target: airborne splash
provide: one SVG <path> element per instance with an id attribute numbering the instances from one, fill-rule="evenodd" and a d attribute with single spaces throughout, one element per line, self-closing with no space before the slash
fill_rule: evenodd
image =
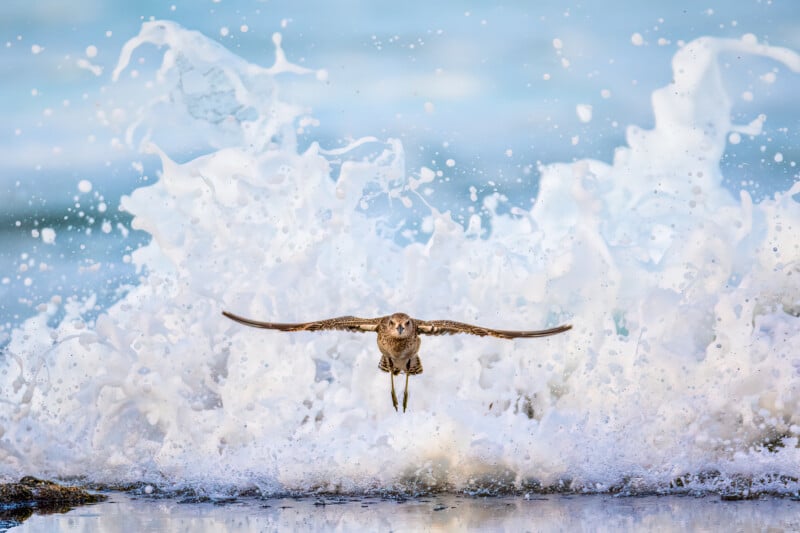
<path id="1" fill-rule="evenodd" d="M 312 119 L 304 109 L 281 100 L 279 75 L 315 73 L 288 63 L 276 38 L 277 62 L 269 69 L 250 64 L 206 38 L 168 21 L 148 22 L 124 48 L 114 76 L 124 72 L 136 48 L 150 44 L 166 47 L 155 82 L 165 95 L 144 106 L 127 136 L 161 158 L 163 171 L 158 183 L 137 189 L 122 205 L 153 241 L 133 254 L 143 281 L 85 329 L 80 304 L 71 303 L 57 328 L 46 326 L 56 304 L 16 329 L 1 363 L 0 475 L 81 476 L 100 483 L 146 482 L 205 490 L 256 488 L 266 493 L 294 490 L 509 490 L 526 487 L 637 491 L 718 490 L 743 481 L 754 490 L 797 492 L 800 383 L 800 184 L 756 204 L 745 191 L 736 199 L 723 186 L 719 164 L 729 132 L 757 134 L 761 121 L 735 126 L 717 58 L 728 52 L 763 55 L 800 72 L 800 57 L 791 51 L 742 40 L 699 39 L 684 46 L 673 59 L 674 82 L 653 94 L 655 129 L 630 128 L 611 165 L 591 160 L 542 166 L 538 197 L 529 211 L 490 215 L 491 234 L 482 236 L 485 220 L 473 215 L 466 228 L 426 204 L 416 189 L 433 175 L 425 168 L 408 178 L 399 140 L 362 139 L 343 149 L 298 148 L 297 130 Z M 531 343 L 455 337 L 427 341 L 423 354 L 427 371 L 418 378 L 413 409 L 399 418 L 389 403 L 372 341 L 351 333 L 274 333 L 239 328 L 219 316 L 223 307 L 266 320 L 300 321 L 346 314 L 378 316 L 401 310 L 423 318 L 456 318 L 496 327 L 537 329 L 568 321 L 576 326 L 570 333 Z M 176 133 L 192 132 L 209 140 L 210 152 L 180 164 L 162 151 L 147 124 L 166 113 Z M 421 242 L 400 243 L 385 218 L 422 209 L 432 234 Z M 374 150 L 367 157 L 345 157 L 366 146 Z M 332 157 L 346 158 L 335 176 Z"/>

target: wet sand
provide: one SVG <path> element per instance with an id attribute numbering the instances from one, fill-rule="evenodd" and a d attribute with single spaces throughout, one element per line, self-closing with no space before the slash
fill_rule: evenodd
<path id="1" fill-rule="evenodd" d="M 327 531 L 426 531 L 473 530 L 548 531 L 800 531 L 800 501 L 774 498 L 745 501 L 722 501 L 719 496 L 696 497 L 678 496 L 618 497 L 607 495 L 537 495 L 527 499 L 515 497 L 496 497 L 484 498 L 450 495 L 405 500 L 383 499 L 370 497 L 254 499 L 196 503 L 179 499 L 159 499 L 138 497 L 123 493 L 110 493 L 108 501 L 75 509 L 63 514 L 35 515 L 10 531 L 23 532 L 95 531 L 101 532 L 176 531 L 240 532 L 290 530 Z"/>

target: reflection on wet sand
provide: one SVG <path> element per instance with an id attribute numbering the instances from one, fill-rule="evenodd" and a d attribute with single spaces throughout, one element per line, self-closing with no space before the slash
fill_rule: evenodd
<path id="1" fill-rule="evenodd" d="M 674 530 L 800 530 L 800 502 L 789 499 L 772 499 L 732 502 L 721 501 L 718 496 L 699 498 L 680 496 L 617 497 L 606 495 L 552 495 L 523 498 L 478 498 L 450 495 L 408 500 L 382 499 L 374 497 L 340 497 L 328 499 L 293 498 L 266 500 L 252 499 L 228 500 L 224 503 L 183 503 L 178 499 L 143 499 L 116 492 L 104 503 L 77 509 L 63 515 L 35 515 L 14 531 L 98 531 L 103 532 L 164 531 L 229 532 L 275 530 L 371 530 L 422 530 L 437 531 L 477 529 L 520 531 L 603 530 L 669 531 Z"/>

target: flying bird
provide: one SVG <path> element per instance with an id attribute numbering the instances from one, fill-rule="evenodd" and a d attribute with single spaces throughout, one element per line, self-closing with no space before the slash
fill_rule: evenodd
<path id="1" fill-rule="evenodd" d="M 542 337 L 554 335 L 570 330 L 572 325 L 563 325 L 550 329 L 534 331 L 521 331 L 499 330 L 448 320 L 425 321 L 412 318 L 408 314 L 401 313 L 375 318 L 362 318 L 346 316 L 305 323 L 281 323 L 263 322 L 242 317 L 223 310 L 223 315 L 235 321 L 252 327 L 285 331 L 301 331 L 344 330 L 358 332 L 377 332 L 377 344 L 382 355 L 379 365 L 379 369 L 390 374 L 392 404 L 398 411 L 398 403 L 393 377 L 404 372 L 406 376 L 403 398 L 403 411 L 406 411 L 408 400 L 408 380 L 410 375 L 420 374 L 423 370 L 420 358 L 418 354 L 421 342 L 420 335 L 447 335 L 463 333 L 480 336 L 491 336 L 506 339 Z"/>

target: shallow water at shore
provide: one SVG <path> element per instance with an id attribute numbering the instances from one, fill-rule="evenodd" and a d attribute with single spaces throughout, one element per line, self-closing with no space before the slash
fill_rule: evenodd
<path id="1" fill-rule="evenodd" d="M 536 495 L 529 498 L 513 497 L 484 498 L 452 495 L 442 495 L 406 500 L 358 497 L 259 499 L 240 499 L 216 502 L 183 503 L 181 499 L 161 499 L 139 498 L 123 493 L 111 493 L 107 502 L 74 509 L 64 514 L 35 515 L 12 531 L 19 532 L 95 531 L 104 532 L 155 531 L 204 531 L 227 532 L 289 530 L 329 531 L 437 530 L 583 531 L 787 531 L 800 529 L 800 501 L 774 498 L 748 501 L 722 501 L 719 496 L 696 497 L 680 496 L 617 497 L 609 495 Z"/>

